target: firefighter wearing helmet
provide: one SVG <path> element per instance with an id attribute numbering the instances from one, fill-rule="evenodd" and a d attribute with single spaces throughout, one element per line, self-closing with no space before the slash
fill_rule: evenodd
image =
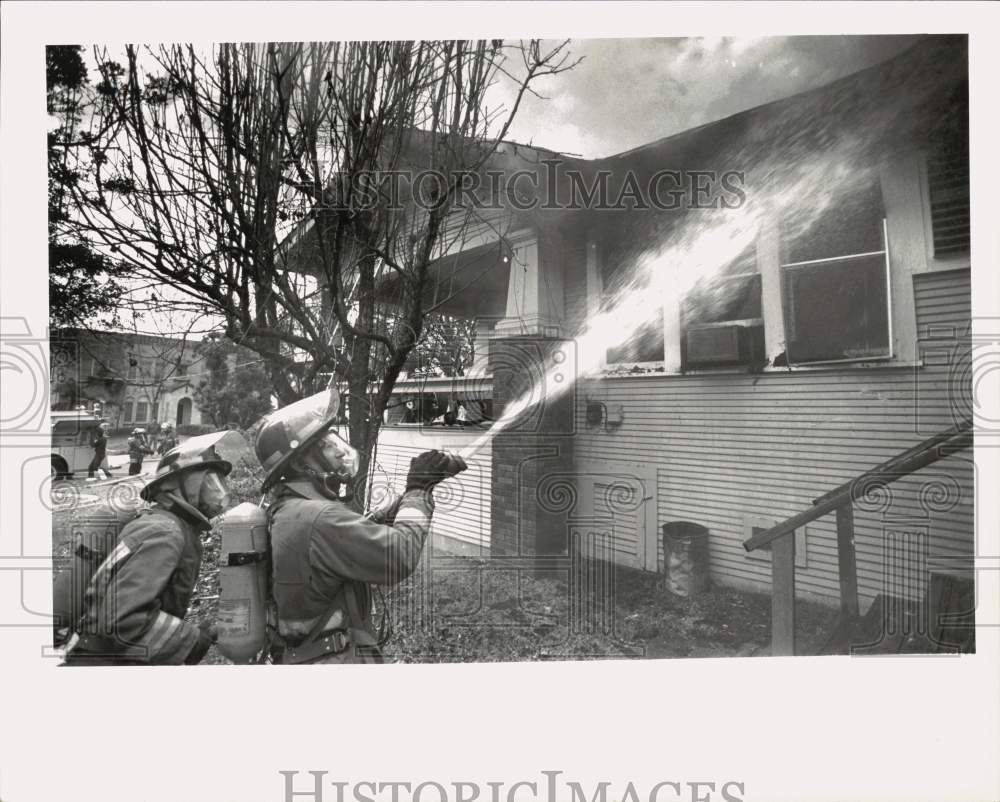
<path id="1" fill-rule="evenodd" d="M 129 475 L 137 475 L 141 473 L 143 459 L 145 455 L 153 454 L 148 445 L 145 436 L 145 429 L 137 427 L 132 430 L 131 436 L 127 439 L 127 446 L 129 457 Z"/>
<path id="2" fill-rule="evenodd" d="M 161 454 L 165 454 L 169 451 L 177 446 L 178 442 L 176 434 L 173 426 L 170 422 L 166 422 L 162 428 L 161 436 L 158 449 Z"/>
<path id="3" fill-rule="evenodd" d="M 428 534 L 434 504 L 432 493 L 434 485 L 466 468 L 461 458 L 438 451 L 428 451 L 412 459 L 404 495 L 386 513 L 372 517 L 361 516 L 340 498 L 340 487 L 351 482 L 358 469 L 358 454 L 331 429 L 337 418 L 340 399 L 334 387 L 281 409 L 266 418 L 256 440 L 256 455 L 267 473 L 263 488 L 272 492 L 274 500 L 268 511 L 271 543 L 272 587 L 277 632 L 272 634 L 272 660 L 286 664 L 382 661 L 370 619 L 371 603 L 369 584 L 390 585 L 400 582 L 415 569 Z"/>
<path id="4" fill-rule="evenodd" d="M 200 569 L 202 556 L 201 533 L 211 528 L 210 520 L 224 511 L 230 502 L 226 478 L 233 466 L 216 450 L 222 440 L 240 436 L 233 432 L 220 432 L 192 438 L 162 456 L 153 478 L 145 485 L 140 494 L 150 505 L 123 527 L 114 545 L 90 579 L 83 602 L 83 613 L 76 627 L 76 640 L 67 653 L 67 665 L 154 664 L 192 664 L 200 662 L 215 638 L 214 625 L 199 625 L 184 620 Z"/>

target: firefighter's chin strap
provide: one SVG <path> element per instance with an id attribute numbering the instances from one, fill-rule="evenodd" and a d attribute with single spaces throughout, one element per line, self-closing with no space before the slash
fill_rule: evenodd
<path id="1" fill-rule="evenodd" d="M 291 473 L 300 475 L 309 479 L 317 491 L 327 498 L 334 500 L 342 500 L 339 493 L 344 480 L 341 474 L 331 470 L 321 471 L 308 464 L 305 459 L 299 458 L 293 464 Z M 319 454 L 319 458 L 327 464 L 325 459 Z"/>
<path id="2" fill-rule="evenodd" d="M 333 472 L 327 472 L 319 471 L 304 464 L 299 471 L 303 474 L 308 477 L 317 490 L 326 497 L 335 500 L 342 500 L 339 494 L 342 481 L 340 474 Z"/>
<path id="3" fill-rule="evenodd" d="M 154 498 L 154 501 L 167 508 L 175 507 L 180 511 L 193 520 L 200 529 L 207 531 L 212 528 L 211 522 L 203 513 L 183 498 L 180 491 L 176 489 L 161 490 Z"/>

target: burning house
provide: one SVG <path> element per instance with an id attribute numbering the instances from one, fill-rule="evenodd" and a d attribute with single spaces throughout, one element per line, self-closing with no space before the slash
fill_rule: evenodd
<path id="1" fill-rule="evenodd" d="M 564 557 L 583 547 L 623 566 L 650 572 L 665 571 L 664 524 L 692 521 L 707 531 L 707 570 L 715 583 L 838 604 L 855 617 L 878 597 L 924 599 L 931 584 L 971 577 L 975 476 L 966 421 L 971 415 L 971 306 L 966 45 L 963 37 L 930 37 L 891 60 L 811 91 L 730 116 L 609 158 L 586 160 L 503 142 L 491 166 L 507 183 L 481 210 L 480 223 L 443 243 L 429 290 L 437 311 L 477 321 L 473 368 L 462 377 L 425 375 L 396 383 L 396 402 L 379 437 L 374 483 L 395 481 L 415 453 L 434 446 L 462 451 L 469 456 L 470 471 L 443 486 L 434 528 L 438 548 L 497 559 Z M 473 409 L 458 425 L 440 415 L 402 416 L 406 400 L 425 404 L 428 397 L 442 410 Z M 806 522 L 763 544 L 759 538 L 794 516 Z M 904 459 L 942 443 L 952 447 L 921 463 Z M 814 516 L 833 490 L 839 503 Z M 962 438 L 927 440 L 944 431 Z"/>

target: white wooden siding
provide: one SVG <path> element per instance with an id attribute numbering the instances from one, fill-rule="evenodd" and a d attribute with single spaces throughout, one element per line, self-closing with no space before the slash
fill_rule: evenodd
<path id="1" fill-rule="evenodd" d="M 435 491 L 435 511 L 432 524 L 432 536 L 438 535 L 459 541 L 471 547 L 472 553 L 488 553 L 490 539 L 492 472 L 492 446 L 488 443 L 481 451 L 469 460 L 469 469 L 442 483 Z M 388 426 L 381 429 L 376 455 L 375 488 L 387 484 L 400 494 L 405 488 L 405 481 L 411 459 L 429 449 L 460 451 L 471 443 L 482 432 L 417 426 Z"/>
<path id="2" fill-rule="evenodd" d="M 949 338 L 966 330 L 970 317 L 969 271 L 914 275 L 916 314 L 922 340 L 929 332 L 940 338 L 927 343 L 939 355 L 922 368 L 889 368 L 717 375 L 609 378 L 585 382 L 578 394 L 576 459 L 585 462 L 615 457 L 653 464 L 658 470 L 657 523 L 688 519 L 710 527 L 710 570 L 717 582 L 770 587 L 770 564 L 749 558 L 742 547 L 747 515 L 783 519 L 808 507 L 814 498 L 956 422 L 956 390 L 961 378 L 950 375 L 967 345 Z M 855 515 L 860 593 L 866 601 L 887 590 L 884 576 L 893 555 L 886 553 L 885 542 L 898 543 L 897 532 L 927 533 L 927 560 L 973 553 L 973 482 L 972 453 L 967 451 L 937 463 L 891 486 L 891 502 L 884 509 L 873 503 L 859 503 Z M 836 599 L 839 591 L 834 517 L 830 515 L 806 527 L 806 567 L 795 571 L 800 594 Z M 584 398 L 624 407 L 624 423 L 615 430 L 586 426 Z M 917 581 L 908 596 L 923 592 Z"/>

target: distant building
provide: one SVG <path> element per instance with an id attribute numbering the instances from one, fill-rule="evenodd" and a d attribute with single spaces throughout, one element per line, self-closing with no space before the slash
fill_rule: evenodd
<path id="1" fill-rule="evenodd" d="M 179 425 L 204 423 L 194 396 L 195 383 L 203 362 L 199 341 L 116 332 L 93 332 L 80 329 L 65 329 L 54 332 L 51 337 L 50 407 L 55 410 L 100 404 L 102 416 L 116 428 L 168 423 Z"/>

